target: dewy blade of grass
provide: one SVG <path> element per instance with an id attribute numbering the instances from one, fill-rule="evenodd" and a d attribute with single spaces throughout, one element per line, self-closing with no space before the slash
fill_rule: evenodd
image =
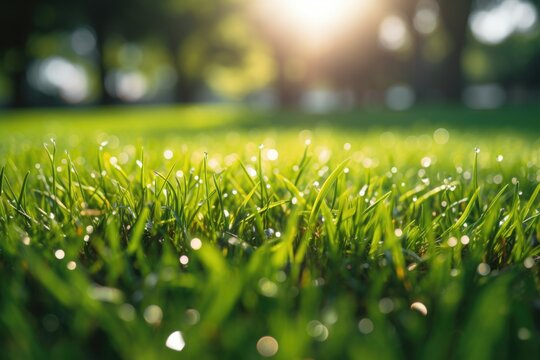
<path id="1" fill-rule="evenodd" d="M 521 218 L 524 219 L 526 218 L 533 207 L 534 204 L 540 192 L 540 184 L 538 184 L 529 199 L 526 204 L 523 208 L 521 215 Z"/>
<path id="2" fill-rule="evenodd" d="M 413 206 L 418 206 L 435 195 L 442 191 L 445 191 L 450 186 L 455 186 L 459 185 L 459 182 L 455 181 L 452 182 L 448 184 L 445 184 L 441 185 L 432 189 L 419 197 L 418 197 L 417 201 L 410 205 Z"/>
<path id="3" fill-rule="evenodd" d="M 68 158 L 67 168 L 68 178 L 68 187 L 67 189 L 69 205 L 69 217 L 71 222 L 73 218 L 73 216 L 72 212 L 73 210 L 73 204 L 74 200 L 73 199 L 72 178 L 72 170 L 73 164 L 71 163 L 71 159 L 69 158 L 69 154 L 66 149 L 65 153 Z"/>
<path id="4" fill-rule="evenodd" d="M 340 163 L 328 177 L 321 187 L 321 188 L 313 204 L 310 215 L 308 221 L 308 228 L 311 228 L 314 224 L 317 217 L 320 206 L 331 189 L 333 184 L 343 172 L 343 170 L 350 159 L 346 159 Z"/>
<path id="5" fill-rule="evenodd" d="M 68 163 L 70 167 L 70 172 L 72 169 L 74 173 L 77 180 L 77 186 L 79 187 L 79 191 L 84 202 L 87 206 L 89 204 L 89 200 L 86 195 L 87 194 L 83 191 L 83 187 L 79 173 L 76 166 L 73 165 L 73 162 L 70 155 L 68 153 L 67 155 L 68 159 Z"/>
<path id="6" fill-rule="evenodd" d="M 4 176 L 5 166 L 2 166 L 1 170 L 0 171 L 0 196 L 2 195 L 3 191 L 3 184 Z"/>
<path id="7" fill-rule="evenodd" d="M 477 191 L 479 190 L 478 181 L 479 176 L 478 175 L 478 158 L 480 151 L 480 150 L 477 146 L 474 151 L 473 175 L 472 184 L 473 182 L 473 188 Z M 481 213 L 482 215 L 482 207 L 480 202 L 480 198 L 478 195 L 475 200 L 476 202 L 476 207 L 479 217 Z"/>
<path id="8" fill-rule="evenodd" d="M 469 200 L 469 202 L 462 214 L 454 224 L 444 232 L 441 236 L 444 239 L 447 235 L 452 233 L 455 231 L 459 230 L 460 228 L 465 222 L 469 216 L 475 206 L 476 200 L 480 191 L 480 187 L 479 189 L 478 187 L 472 196 Z"/>
<path id="9" fill-rule="evenodd" d="M 251 176 L 249 172 L 245 166 L 242 161 L 239 161 L 239 166 L 240 164 L 241 168 L 246 176 L 248 180 L 249 180 L 252 185 L 256 183 L 255 182 Z"/>
<path id="10" fill-rule="evenodd" d="M 299 275 L 299 265 L 303 262 L 305 254 L 307 250 L 309 240 L 315 227 L 320 207 L 331 189 L 333 184 L 342 173 L 349 159 L 345 159 L 338 165 L 328 177 L 321 187 L 313 204 L 310 213 L 306 227 L 306 230 L 295 255 L 295 263 L 296 269 L 294 275 L 296 279 Z"/>
<path id="11" fill-rule="evenodd" d="M 263 208 L 265 205 L 265 183 L 262 166 L 262 151 L 263 147 L 262 143 L 259 147 L 258 158 L 258 173 L 260 188 L 260 208 Z"/>
<path id="12" fill-rule="evenodd" d="M 56 148 L 56 142 L 52 139 L 51 138 L 51 142 L 53 146 L 53 152 L 51 153 L 48 148 L 46 144 L 44 144 L 44 147 L 47 153 L 51 168 L 52 184 L 52 197 L 53 195 L 55 199 L 56 197 L 56 177 L 57 175 L 55 166 Z"/>
<path id="13" fill-rule="evenodd" d="M 209 187 L 210 187 L 208 179 L 208 174 L 207 165 L 208 155 L 205 151 L 203 162 L 203 169 L 205 188 L 206 198 L 207 212 L 207 216 L 209 224 L 211 228 L 212 232 L 215 232 L 214 216 L 212 210 L 212 206 L 210 202 L 210 191 Z"/>
<path id="14" fill-rule="evenodd" d="M 154 174 L 159 177 L 164 181 L 163 185 L 161 186 L 155 195 L 158 197 L 163 193 L 163 189 L 167 186 L 171 186 L 170 182 L 169 184 L 169 179 L 176 165 L 175 163 L 170 169 L 166 176 L 165 177 L 158 172 L 159 171 L 154 171 Z"/>
<path id="15" fill-rule="evenodd" d="M 240 223 L 244 223 L 249 221 L 253 219 L 257 214 L 262 216 L 263 215 L 269 210 L 276 207 L 286 204 L 290 202 L 289 200 L 281 200 L 275 202 L 269 203 L 262 208 L 258 209 L 255 213 L 248 216 L 241 220 Z"/>
<path id="16" fill-rule="evenodd" d="M 145 163 L 144 154 L 144 148 L 141 148 L 140 161 L 136 163 L 140 168 L 140 174 L 139 178 L 141 195 L 141 199 L 139 203 L 139 211 L 142 211 L 143 207 L 145 206 L 146 198 L 145 173 L 144 170 Z"/>
<path id="17" fill-rule="evenodd" d="M 217 195 L 220 208 L 220 215 L 223 219 L 223 227 L 222 231 L 224 232 L 228 230 L 229 226 L 228 222 L 229 220 L 227 216 L 225 214 L 225 209 L 223 199 L 223 194 L 219 185 L 216 177 L 214 173 L 213 178 L 213 180 Z M 219 218 L 215 220 L 217 220 L 220 218 L 218 217 Z"/>
<path id="18" fill-rule="evenodd" d="M 298 172 L 293 183 L 294 183 L 295 186 L 298 186 L 299 181 L 306 167 L 309 162 L 308 152 L 309 146 L 309 144 L 306 144 L 300 163 L 298 166 Z"/>
<path id="19" fill-rule="evenodd" d="M 387 199 L 392 193 L 392 191 L 390 191 L 386 193 L 378 199 L 362 212 L 362 215 L 366 215 L 373 211 L 377 206 L 379 204 Z"/>
<path id="20" fill-rule="evenodd" d="M 540 212 L 538 213 L 537 213 L 533 215 L 532 215 L 524 220 L 523 219 L 523 224 L 525 224 L 531 221 L 540 216 Z"/>
<path id="21" fill-rule="evenodd" d="M 131 233 L 129 243 L 127 249 L 127 253 L 131 254 L 135 253 L 141 246 L 141 242 L 148 217 L 150 212 L 148 207 L 145 207 L 139 215 L 136 223 Z"/>
<path id="22" fill-rule="evenodd" d="M 27 182 L 30 172 L 27 172 L 24 178 L 22 183 L 20 192 L 18 197 L 17 204 L 18 208 L 22 210 L 24 209 L 25 191 L 26 190 Z"/>
<path id="23" fill-rule="evenodd" d="M 244 198 L 242 202 L 238 208 L 235 214 L 233 226 L 234 228 L 237 224 L 237 223 L 241 222 L 240 215 L 251 199 L 256 192 L 259 184 L 255 184 L 252 189 Z"/>
<path id="24" fill-rule="evenodd" d="M 284 176 L 278 173 L 274 176 L 278 179 L 283 183 L 285 187 L 291 195 L 296 198 L 297 202 L 301 204 L 302 205 L 304 205 L 306 201 L 302 195 L 301 194 L 300 190 L 295 186 L 293 182 L 292 182 Z"/>
<path id="25" fill-rule="evenodd" d="M 336 233 L 337 228 L 334 222 L 334 217 L 330 208 L 323 200 L 321 207 L 321 211 L 324 218 L 324 225 L 326 230 L 326 234 L 328 238 L 328 244 L 331 251 L 329 252 L 334 256 L 338 254 L 337 249 L 338 251 L 338 246 L 336 240 Z"/>

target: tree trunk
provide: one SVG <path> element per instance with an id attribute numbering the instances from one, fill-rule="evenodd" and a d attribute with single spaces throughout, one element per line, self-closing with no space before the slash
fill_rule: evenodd
<path id="1" fill-rule="evenodd" d="M 444 0 L 440 0 L 439 3 L 441 11 L 441 17 L 450 38 L 450 51 L 442 65 L 440 90 L 449 101 L 460 101 L 464 84 L 462 64 L 462 55 L 466 42 L 468 31 L 468 20 L 472 5 L 472 0 L 456 0 L 450 1 Z"/>
<path id="2" fill-rule="evenodd" d="M 19 68 L 14 71 L 11 75 L 11 82 L 13 86 L 13 92 L 11 101 L 10 106 L 14 108 L 23 108 L 29 106 L 27 93 L 28 91 L 28 84 L 26 74 L 26 70 L 28 63 L 26 55 L 22 56 L 26 59 L 19 64 Z"/>
<path id="3" fill-rule="evenodd" d="M 102 25 L 98 27 L 96 22 L 94 22 L 94 29 L 96 33 L 96 47 L 98 59 L 97 60 L 98 72 L 98 76 L 100 80 L 100 94 L 99 101 L 100 105 L 110 105 L 116 103 L 117 99 L 108 92 L 106 88 L 107 67 L 105 57 L 105 50 L 106 32 Z"/>
<path id="4" fill-rule="evenodd" d="M 277 49 L 275 52 L 276 53 L 275 57 L 277 65 L 277 71 L 276 88 L 278 97 L 279 105 L 283 108 L 292 108 L 298 106 L 300 98 L 300 91 L 297 84 L 296 84 L 288 78 L 286 66 L 286 55 Z"/>

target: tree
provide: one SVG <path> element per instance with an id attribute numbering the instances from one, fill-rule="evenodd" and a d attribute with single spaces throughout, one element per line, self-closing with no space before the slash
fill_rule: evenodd
<path id="1" fill-rule="evenodd" d="M 462 55 L 467 41 L 468 29 L 468 21 L 471 10 L 473 0 L 454 0 L 450 1 L 444 0 L 439 0 L 439 4 L 441 11 L 441 17 L 448 35 L 450 42 L 450 47 L 449 52 L 442 65 L 440 84 L 441 89 L 446 99 L 454 101 L 461 101 L 461 95 L 464 83 L 464 74 L 462 66 Z"/>

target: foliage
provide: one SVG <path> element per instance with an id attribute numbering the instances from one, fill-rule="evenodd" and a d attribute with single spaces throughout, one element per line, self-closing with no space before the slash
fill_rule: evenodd
<path id="1" fill-rule="evenodd" d="M 540 167 L 537 131 L 500 133 L 489 127 L 479 130 L 449 125 L 418 125 L 381 120 L 382 132 L 361 122 L 371 114 L 335 114 L 333 129 L 311 116 L 293 126 L 289 120 L 256 129 L 247 126 L 261 115 L 243 109 L 195 108 L 127 111 L 22 113 L 7 115 L 0 134 L 0 347 L 7 358 L 253 358 L 276 351 L 275 358 L 472 358 L 534 358 L 539 355 L 538 310 L 538 237 L 540 229 L 538 206 Z M 167 338 L 179 330 L 186 346 L 178 353 L 165 346 Z M 479 121 L 487 120 L 496 113 L 475 114 Z M 416 120 L 431 116 L 428 110 L 413 115 Z M 295 114 L 272 115 L 288 119 Z M 207 125 L 217 130 L 201 132 Z M 454 110 L 465 118 L 470 114 Z"/>

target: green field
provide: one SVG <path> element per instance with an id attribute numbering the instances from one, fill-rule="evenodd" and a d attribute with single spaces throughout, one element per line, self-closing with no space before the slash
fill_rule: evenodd
<path id="1" fill-rule="evenodd" d="M 251 359 L 270 357 L 277 359 L 540 359 L 540 210 L 540 107 L 507 108 L 495 111 L 475 112 L 457 108 L 429 107 L 398 113 L 375 109 L 327 115 L 267 112 L 231 107 L 116 108 L 105 110 L 47 110 L 0 113 L 0 349 L 2 358 Z"/>

